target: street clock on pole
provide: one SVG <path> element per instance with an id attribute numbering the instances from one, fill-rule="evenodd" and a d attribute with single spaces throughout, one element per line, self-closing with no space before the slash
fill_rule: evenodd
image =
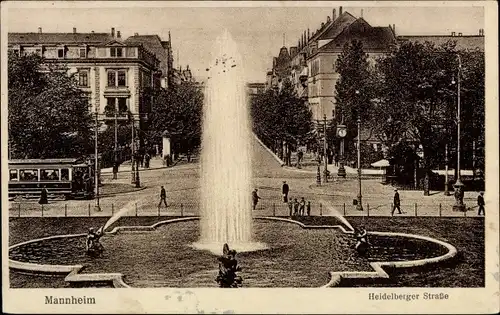
<path id="1" fill-rule="evenodd" d="M 337 128 L 337 134 L 340 138 L 344 138 L 347 134 L 347 130 L 345 125 L 338 125 Z"/>

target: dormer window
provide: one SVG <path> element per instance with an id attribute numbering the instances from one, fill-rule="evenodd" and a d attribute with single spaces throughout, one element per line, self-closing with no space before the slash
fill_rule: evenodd
<path id="1" fill-rule="evenodd" d="M 123 57 L 123 48 L 121 47 L 113 47 L 111 48 L 110 49 L 110 56 L 113 57 Z"/>
<path id="2" fill-rule="evenodd" d="M 86 48 L 80 48 L 79 51 L 79 57 L 82 58 L 86 58 L 87 56 L 87 52 Z"/>
<path id="3" fill-rule="evenodd" d="M 65 56 L 65 49 L 63 48 L 59 48 L 58 51 L 58 58 L 64 58 Z"/>

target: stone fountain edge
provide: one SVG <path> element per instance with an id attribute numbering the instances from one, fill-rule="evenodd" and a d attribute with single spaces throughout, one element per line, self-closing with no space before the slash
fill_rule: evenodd
<path id="1" fill-rule="evenodd" d="M 448 249 L 447 253 L 440 256 L 417 260 L 404 261 L 372 262 L 370 264 L 374 271 L 359 271 L 337 272 L 330 272 L 330 281 L 320 288 L 334 287 L 340 284 L 342 279 L 358 279 L 362 278 L 366 279 L 389 278 L 389 274 L 383 268 L 405 268 L 421 266 L 429 264 L 438 263 L 455 257 L 458 251 L 453 245 L 430 237 L 413 234 L 394 232 L 383 232 L 373 231 L 368 233 L 374 235 L 403 237 L 420 239 L 440 245 Z M 55 274 L 68 273 L 64 281 L 72 283 L 107 282 L 112 283 L 115 288 L 133 288 L 125 283 L 121 273 L 103 273 L 79 274 L 84 267 L 83 265 L 49 265 L 21 262 L 9 259 L 9 268 L 17 270 L 32 272 L 38 272 L 48 274 Z M 149 226 L 127 226 L 115 227 L 111 232 L 104 232 L 107 234 L 115 234 L 122 230 L 136 231 L 143 230 L 152 231 L 162 225 L 180 222 L 199 220 L 199 216 L 185 217 L 161 221 Z M 257 216 L 253 219 L 279 221 L 296 224 L 305 229 L 340 229 L 343 233 L 350 234 L 355 232 L 351 230 L 347 230 L 341 225 L 326 225 L 316 226 L 306 225 L 298 221 L 292 219 L 276 217 Z M 79 234 L 70 234 L 45 237 L 26 241 L 10 246 L 8 250 L 27 244 L 51 239 L 64 238 L 81 237 L 86 235 L 84 232 Z"/>

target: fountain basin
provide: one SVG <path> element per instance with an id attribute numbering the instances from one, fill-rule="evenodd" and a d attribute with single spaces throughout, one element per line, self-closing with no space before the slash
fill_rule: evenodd
<path id="1" fill-rule="evenodd" d="M 194 218 L 185 218 L 180 220 L 165 221 L 152 227 L 136 227 L 118 228 L 103 238 L 102 242 L 106 249 L 105 254 L 99 258 L 89 258 L 84 253 L 85 237 L 59 237 L 32 241 L 12 246 L 9 254 L 11 261 L 11 268 L 18 269 L 35 264 L 39 266 L 55 265 L 73 267 L 73 271 L 66 280 L 75 280 L 79 277 L 92 278 L 92 274 L 108 275 L 108 280 L 113 282 L 117 286 L 148 287 L 217 287 L 214 279 L 217 273 L 216 256 L 207 251 L 194 250 L 190 245 L 198 239 L 199 222 Z M 319 287 L 329 282 L 334 272 L 346 275 L 353 273 L 373 273 L 373 264 L 378 261 L 399 261 L 405 263 L 450 255 L 448 248 L 439 244 L 428 240 L 398 236 L 373 235 L 370 240 L 374 245 L 373 256 L 369 259 L 358 257 L 353 248 L 354 239 L 341 228 L 331 226 L 313 229 L 304 229 L 299 222 L 284 219 L 288 222 L 265 221 L 261 220 L 254 222 L 255 240 L 267 244 L 269 249 L 237 254 L 237 258 L 243 269 L 244 287 Z M 123 285 L 116 279 L 123 275 Z M 175 221 L 176 224 L 161 225 Z"/>

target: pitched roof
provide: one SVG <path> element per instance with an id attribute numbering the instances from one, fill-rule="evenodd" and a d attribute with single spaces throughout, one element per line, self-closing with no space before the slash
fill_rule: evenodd
<path id="1" fill-rule="evenodd" d="M 398 36 L 398 41 L 404 41 L 419 42 L 423 43 L 428 41 L 433 43 L 437 46 L 444 44 L 450 41 L 456 42 L 456 47 L 459 49 L 484 51 L 484 36 L 478 35 L 455 36 L 447 35 L 430 35 L 428 36 Z"/>
<path id="2" fill-rule="evenodd" d="M 364 51 L 370 50 L 385 51 L 392 45 L 396 43 L 396 38 L 393 31 L 390 27 L 372 27 L 363 20 L 359 19 L 347 27 L 339 35 L 326 45 L 320 47 L 319 51 L 324 51 L 341 50 L 346 42 L 353 40 L 357 40 L 362 42 Z"/>
<path id="3" fill-rule="evenodd" d="M 108 42 L 114 38 L 109 33 L 8 33 L 8 43 L 11 44 L 81 44 L 85 43 L 90 44 L 97 44 L 104 43 Z"/>
<path id="4" fill-rule="evenodd" d="M 347 11 L 340 15 L 337 19 L 333 20 L 328 24 L 314 36 L 310 39 L 313 40 L 332 39 L 338 36 L 347 26 L 356 21 L 356 18 Z"/>
<path id="5" fill-rule="evenodd" d="M 157 58 L 160 62 L 162 70 L 167 71 L 167 66 L 168 54 L 166 50 L 169 48 L 169 41 L 162 41 L 158 35 L 133 35 L 135 36 L 128 37 L 125 41 L 125 43 L 130 44 L 140 44 L 146 49 L 151 52 L 155 54 Z"/>

